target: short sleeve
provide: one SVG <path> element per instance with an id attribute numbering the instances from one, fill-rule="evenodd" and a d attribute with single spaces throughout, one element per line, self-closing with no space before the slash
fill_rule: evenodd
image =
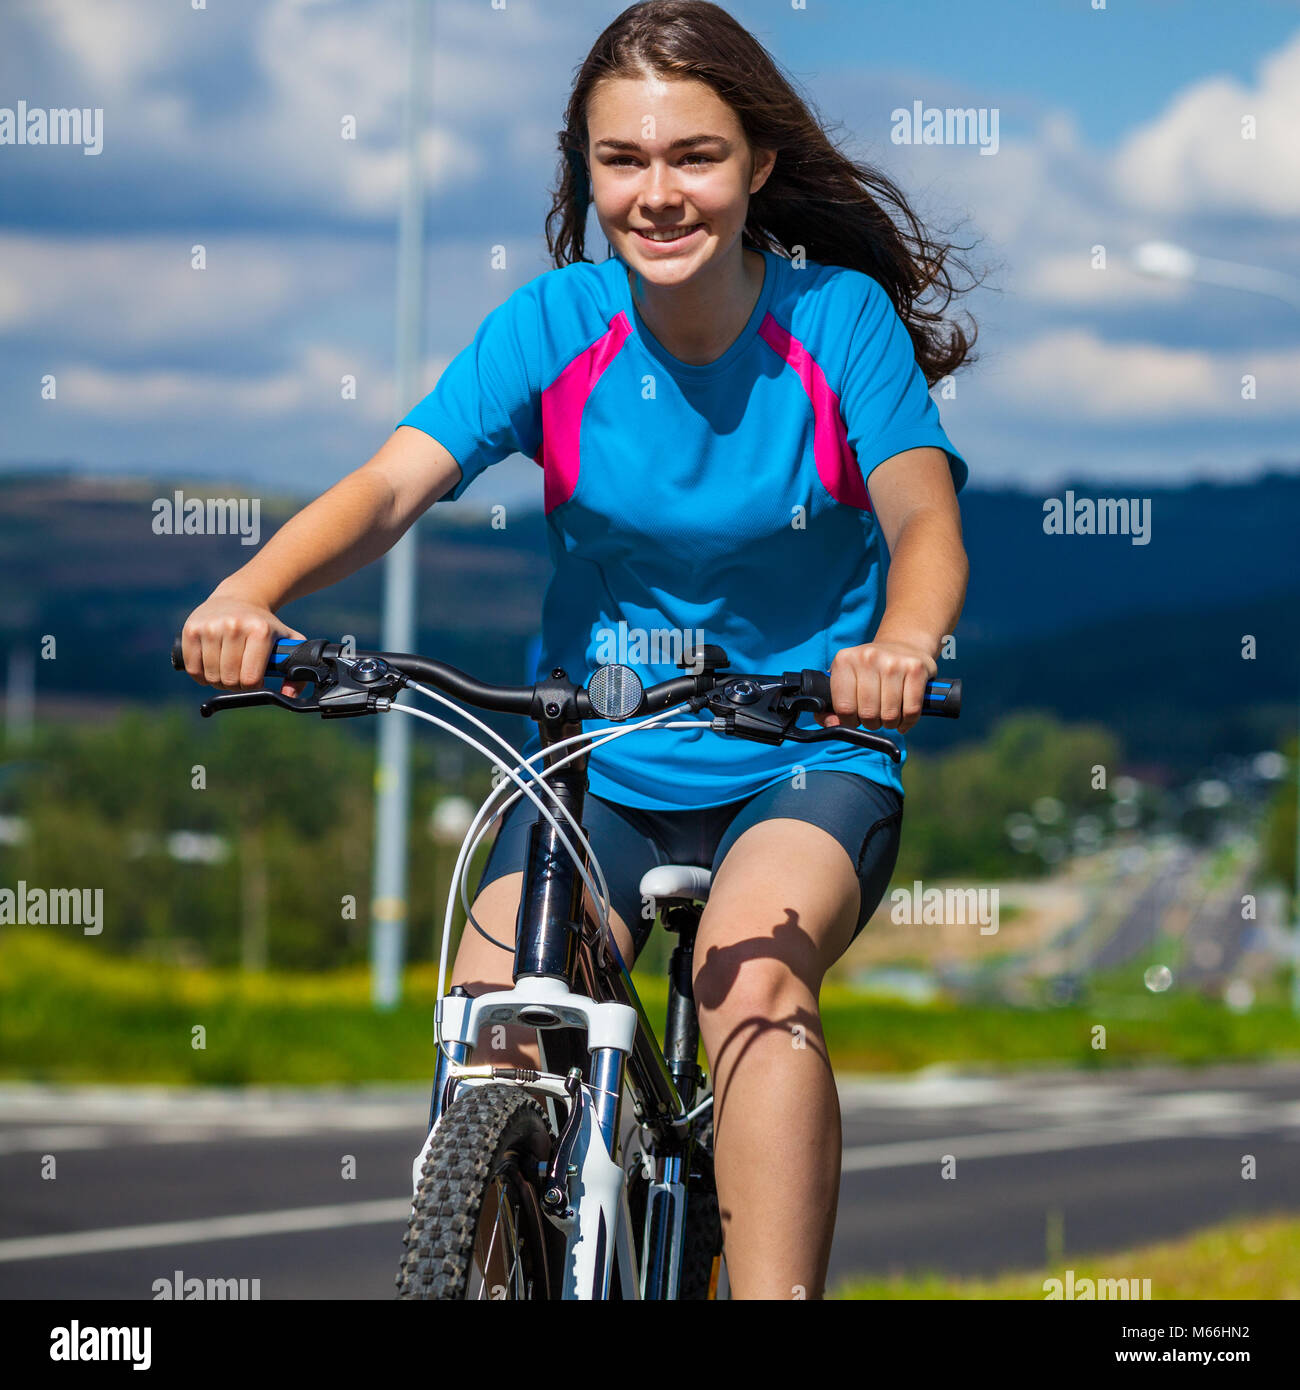
<path id="1" fill-rule="evenodd" d="M 877 465 L 907 449 L 930 446 L 942 449 L 947 455 L 955 489 L 959 492 L 967 480 L 968 466 L 945 433 L 907 329 L 884 288 L 870 279 L 868 293 L 852 333 L 840 400 L 847 436 L 866 480 Z"/>
<path id="2" fill-rule="evenodd" d="M 429 434 L 451 453 L 463 472 L 459 483 L 440 500 L 456 500 L 484 469 L 518 452 L 532 458 L 540 447 L 539 310 L 535 281 L 516 291 L 486 316 L 471 342 L 446 366 L 433 390 L 399 422 Z"/>

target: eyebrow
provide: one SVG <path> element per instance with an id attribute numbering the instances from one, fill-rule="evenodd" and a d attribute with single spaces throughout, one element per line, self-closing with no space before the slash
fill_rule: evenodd
<path id="1" fill-rule="evenodd" d="M 669 150 L 692 147 L 706 143 L 716 143 L 729 148 L 729 142 L 723 137 L 717 135 L 699 134 L 675 140 L 668 146 Z M 606 147 L 617 150 L 641 151 L 642 147 L 637 142 L 607 138 L 603 138 L 595 142 L 595 147 Z"/>

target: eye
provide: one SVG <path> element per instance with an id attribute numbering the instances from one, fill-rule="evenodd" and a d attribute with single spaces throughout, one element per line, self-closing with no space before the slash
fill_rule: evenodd
<path id="1" fill-rule="evenodd" d="M 609 158 L 606 162 L 609 166 L 614 167 L 627 163 L 636 163 L 634 157 L 623 155 Z M 706 164 L 717 162 L 711 156 L 695 153 L 683 156 L 683 163 L 687 160 L 698 160 Z"/>

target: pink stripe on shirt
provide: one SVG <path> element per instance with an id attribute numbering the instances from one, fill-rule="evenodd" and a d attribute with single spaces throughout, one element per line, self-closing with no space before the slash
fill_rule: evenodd
<path id="1" fill-rule="evenodd" d="M 818 475 L 830 495 L 841 503 L 871 511 L 871 503 L 859 463 L 848 440 L 836 393 L 830 387 L 821 368 L 800 341 L 795 338 L 768 313 L 759 329 L 759 335 L 797 374 L 809 399 L 814 414 L 814 457 Z"/>
<path id="2" fill-rule="evenodd" d="M 542 443 L 535 460 L 544 468 L 544 510 L 548 514 L 572 496 L 577 484 L 580 466 L 580 436 L 583 411 L 600 377 L 622 347 L 632 330 L 626 314 L 620 311 L 611 319 L 607 332 L 569 364 L 542 394 Z"/>

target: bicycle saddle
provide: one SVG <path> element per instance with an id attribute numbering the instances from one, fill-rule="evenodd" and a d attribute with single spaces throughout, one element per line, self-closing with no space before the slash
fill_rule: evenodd
<path id="1" fill-rule="evenodd" d="M 693 865 L 668 864 L 655 867 L 645 873 L 640 881 L 640 892 L 644 896 L 656 899 L 678 899 L 707 901 L 711 882 L 711 869 Z"/>

